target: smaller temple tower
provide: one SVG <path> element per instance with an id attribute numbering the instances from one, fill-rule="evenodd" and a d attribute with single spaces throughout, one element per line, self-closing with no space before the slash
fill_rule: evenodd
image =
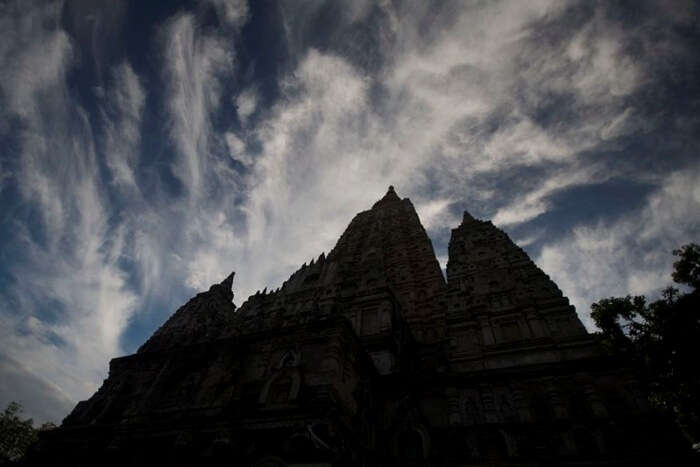
<path id="1" fill-rule="evenodd" d="M 465 211 L 462 223 L 453 230 L 449 246 L 449 261 L 447 266 L 448 292 L 447 331 L 451 339 L 450 356 L 456 368 L 486 368 L 512 364 L 505 361 L 489 360 L 489 354 L 495 352 L 502 358 L 504 350 L 520 356 L 541 360 L 551 358 L 551 354 L 541 352 L 546 347 L 559 348 L 566 343 L 573 344 L 582 340 L 590 344 L 590 338 L 572 306 L 557 286 L 509 237 L 490 222 L 477 220 Z"/>

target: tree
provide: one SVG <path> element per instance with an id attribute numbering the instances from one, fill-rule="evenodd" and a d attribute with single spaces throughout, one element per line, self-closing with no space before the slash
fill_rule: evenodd
<path id="1" fill-rule="evenodd" d="M 33 421 L 31 418 L 23 420 L 19 417 L 22 411 L 22 406 L 16 402 L 10 402 L 5 410 L 0 416 L 0 465 L 9 465 L 18 461 L 23 457 L 27 449 L 37 438 L 37 431 L 33 426 Z"/>
<path id="2" fill-rule="evenodd" d="M 644 296 L 613 297 L 601 300 L 591 306 L 591 316 L 601 330 L 604 344 L 614 351 L 627 355 L 640 371 L 640 378 L 647 388 L 649 399 L 655 405 L 671 413 L 686 436 L 693 442 L 700 440 L 700 292 L 700 246 L 688 243 L 672 253 L 680 259 L 675 262 L 672 277 L 675 282 L 689 286 L 691 290 L 685 294 L 674 287 L 668 287 L 663 291 L 662 298 L 648 304 Z"/>
<path id="3" fill-rule="evenodd" d="M 675 282 L 687 285 L 696 290 L 700 289 L 700 246 L 696 244 L 693 243 L 683 246 L 679 249 L 673 251 L 673 254 L 681 258 L 674 263 L 674 270 L 672 277 Z"/>

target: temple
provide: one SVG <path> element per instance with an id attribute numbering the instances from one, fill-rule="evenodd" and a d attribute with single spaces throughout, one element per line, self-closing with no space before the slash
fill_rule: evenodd
<path id="1" fill-rule="evenodd" d="M 401 199 L 391 186 L 385 196 L 353 219 L 331 252 L 301 267 L 277 290 L 256 293 L 238 308 L 233 304 L 233 274 L 183 305 L 135 354 L 111 360 L 108 378 L 90 399 L 79 403 L 59 428 L 43 434 L 31 457 L 37 465 L 190 465 L 317 466 L 670 465 L 685 448 L 674 426 L 650 408 L 633 374 L 622 361 L 604 352 L 580 322 L 573 307 L 552 280 L 509 237 L 490 222 L 478 220 L 465 212 L 462 223 L 452 231 L 445 281 L 431 243 L 409 198 Z"/>

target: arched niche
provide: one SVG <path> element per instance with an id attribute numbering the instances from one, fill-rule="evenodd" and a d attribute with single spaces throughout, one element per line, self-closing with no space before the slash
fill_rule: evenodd
<path id="1" fill-rule="evenodd" d="M 278 369 L 285 368 L 289 368 L 298 367 L 301 362 L 301 357 L 300 352 L 293 349 L 289 349 L 282 356 L 277 366 Z"/>
<path id="2" fill-rule="evenodd" d="M 285 405 L 295 403 L 297 399 L 301 383 L 301 376 L 298 368 L 282 368 L 268 379 L 262 389 L 258 402 L 259 404 L 271 406 L 280 405 Z"/>
<path id="3" fill-rule="evenodd" d="M 430 438 L 428 432 L 422 424 L 418 423 L 409 423 L 400 428 L 395 434 L 394 439 L 394 453 L 401 463 L 408 465 L 422 463 L 422 461 L 428 457 L 430 449 Z"/>

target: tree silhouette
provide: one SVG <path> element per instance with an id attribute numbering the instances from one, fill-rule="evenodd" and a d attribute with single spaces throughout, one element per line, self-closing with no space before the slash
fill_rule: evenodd
<path id="1" fill-rule="evenodd" d="M 671 414 L 687 437 L 696 444 L 700 437 L 700 337 L 700 246 L 692 242 L 672 252 L 680 259 L 674 263 L 673 281 L 691 287 L 690 292 L 684 293 L 671 286 L 663 291 L 662 298 L 648 304 L 645 296 L 612 297 L 593 303 L 591 316 L 601 330 L 604 344 L 613 351 L 626 354 L 640 370 L 640 378 L 646 387 L 650 401 Z"/>
<path id="2" fill-rule="evenodd" d="M 0 416 L 0 465 L 10 465 L 20 460 L 25 454 L 27 449 L 37 438 L 37 431 L 33 426 L 33 421 L 31 418 L 23 420 L 19 417 L 22 411 L 22 406 L 18 403 L 13 401 L 9 403 L 7 407 Z"/>
<path id="3" fill-rule="evenodd" d="M 673 254 L 681 258 L 674 263 L 674 270 L 672 277 L 675 282 L 687 285 L 696 290 L 700 288 L 700 246 L 696 244 L 693 243 L 683 246 L 679 249 L 673 251 Z"/>

